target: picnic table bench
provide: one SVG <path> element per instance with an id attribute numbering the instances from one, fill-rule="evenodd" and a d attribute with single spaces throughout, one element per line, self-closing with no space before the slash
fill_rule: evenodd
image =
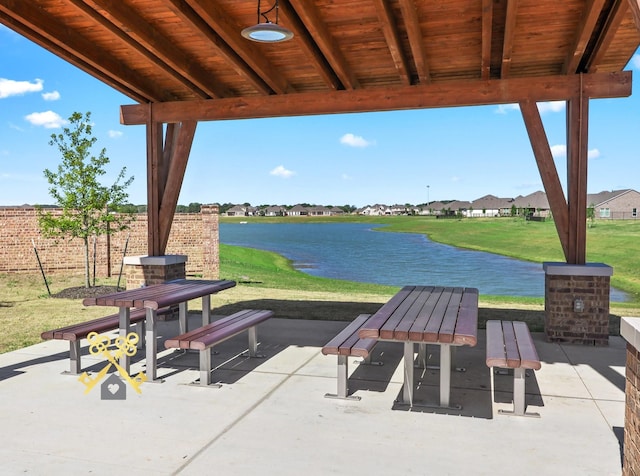
<path id="1" fill-rule="evenodd" d="M 359 330 L 363 327 L 371 315 L 369 314 L 360 314 L 336 336 L 321 349 L 324 355 L 337 355 L 337 394 L 328 393 L 324 396 L 328 398 L 335 398 L 357 400 L 361 399 L 359 396 L 349 395 L 348 382 L 348 357 L 363 357 L 361 364 L 382 365 L 382 362 L 371 361 L 371 352 L 377 343 L 377 339 L 365 338 L 360 338 L 358 335 Z"/>
<path id="2" fill-rule="evenodd" d="M 119 325 L 119 314 L 117 313 L 92 320 L 78 323 L 41 333 L 42 340 L 65 340 L 69 341 L 70 349 L 70 369 L 67 373 L 74 375 L 79 375 L 82 370 L 80 345 L 82 339 L 86 339 L 91 332 L 102 333 L 118 329 Z M 145 309 L 135 309 L 130 312 L 130 322 L 136 324 L 136 333 L 139 337 L 138 344 L 138 348 L 142 348 L 144 344 L 144 336 L 146 313 Z M 171 308 L 166 307 L 158 310 L 157 315 L 168 314 L 172 312 Z"/>
<path id="3" fill-rule="evenodd" d="M 491 368 L 496 367 L 506 369 L 513 369 L 514 373 L 513 390 L 513 411 L 499 410 L 499 413 L 523 416 L 534 416 L 539 417 L 539 413 L 526 413 L 525 390 L 525 383 L 526 369 L 539 370 L 541 365 L 533 340 L 526 323 L 519 321 L 511 321 L 489 320 L 486 324 L 486 365 Z"/>
<path id="4" fill-rule="evenodd" d="M 358 332 L 358 337 L 404 343 L 404 381 L 401 398 L 396 403 L 411 406 L 436 406 L 442 408 L 461 409 L 460 405 L 450 406 L 452 348 L 464 345 L 475 346 L 477 342 L 478 290 L 474 288 L 430 286 L 405 286 L 375 313 L 366 322 Z M 419 343 L 420 360 L 425 360 L 426 344 L 436 344 L 440 346 L 440 405 L 414 401 L 414 346 Z"/>
<path id="5" fill-rule="evenodd" d="M 158 310 L 171 306 L 178 305 L 180 333 L 187 332 L 187 305 L 189 300 L 202 298 L 202 320 L 204 326 L 210 322 L 211 314 L 211 295 L 221 291 L 235 286 L 237 282 L 228 280 L 207 280 L 180 279 L 176 280 L 97 297 L 85 298 L 82 303 L 86 306 L 106 306 L 119 308 L 119 328 L 120 336 L 126 336 L 129 332 L 129 328 L 131 321 L 131 310 L 135 308 L 146 310 L 146 368 L 148 381 L 157 381 L 157 316 Z M 129 356 L 124 352 L 120 359 L 120 365 L 128 374 L 129 370 Z"/>
<path id="6" fill-rule="evenodd" d="M 200 385 L 220 387 L 219 383 L 212 385 L 212 372 L 211 347 L 248 330 L 249 345 L 248 352 L 250 357 L 261 357 L 257 353 L 257 325 L 273 316 L 273 311 L 267 310 L 249 310 L 240 311 L 228 316 L 218 319 L 213 322 L 165 341 L 165 348 L 188 349 L 199 350 Z"/>

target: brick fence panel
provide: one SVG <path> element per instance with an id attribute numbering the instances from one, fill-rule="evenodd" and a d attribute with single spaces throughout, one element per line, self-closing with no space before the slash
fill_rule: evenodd
<path id="1" fill-rule="evenodd" d="M 84 250 L 82 240 L 63 238 L 44 238 L 38 227 L 37 210 L 32 207 L 1 207 L 0 212 L 0 272 L 34 273 L 39 271 L 37 260 L 33 246 L 37 247 L 39 257 L 46 274 L 66 273 L 71 274 L 84 272 Z M 183 214 L 175 215 L 167 247 L 166 254 L 183 254 L 188 256 L 186 267 L 187 275 L 202 275 L 205 270 L 205 262 L 208 277 L 217 277 L 219 269 L 218 212 L 217 206 L 203 206 L 203 213 Z M 147 255 L 147 214 L 138 214 L 128 230 L 97 238 L 95 242 L 96 274 L 101 277 L 107 276 L 110 267 L 112 276 L 119 273 L 125 247 L 127 256 Z M 90 266 L 93 271 L 94 240 L 90 239 Z M 54 214 L 61 211 L 53 209 Z"/>

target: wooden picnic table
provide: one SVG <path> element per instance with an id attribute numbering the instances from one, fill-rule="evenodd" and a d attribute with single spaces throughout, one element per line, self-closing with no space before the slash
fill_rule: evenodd
<path id="1" fill-rule="evenodd" d="M 157 379 L 157 345 L 156 338 L 157 310 L 164 307 L 177 305 L 179 309 L 179 318 L 180 334 L 187 332 L 187 304 L 189 300 L 202 298 L 202 316 L 203 326 L 210 323 L 211 313 L 210 296 L 218 292 L 235 286 L 237 282 L 228 280 L 194 280 L 180 279 L 172 281 L 124 291 L 97 297 L 85 298 L 82 303 L 86 306 L 106 306 L 119 308 L 119 328 L 120 336 L 126 337 L 130 331 L 130 312 L 132 308 L 146 309 L 146 375 L 148 380 L 153 381 Z M 123 354 L 120 359 L 120 365 L 128 374 L 129 370 L 129 355 Z"/>
<path id="2" fill-rule="evenodd" d="M 410 405 L 434 406 L 423 402 L 414 402 L 414 344 L 419 343 L 419 361 L 425 362 L 426 344 L 435 344 L 440 346 L 440 402 L 439 407 L 450 408 L 451 356 L 452 347 L 464 345 L 475 346 L 477 342 L 478 292 L 477 288 L 425 286 L 405 286 L 374 314 L 359 331 L 359 338 L 373 338 L 383 341 L 404 342 L 404 383 L 400 403 Z"/>

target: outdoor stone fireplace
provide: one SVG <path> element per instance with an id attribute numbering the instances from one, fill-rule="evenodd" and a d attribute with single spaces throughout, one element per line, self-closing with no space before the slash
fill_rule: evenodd
<path id="1" fill-rule="evenodd" d="M 563 263 L 547 262 L 542 264 L 545 272 L 545 333 L 548 341 L 553 342 L 572 343 L 590 345 L 608 345 L 609 333 L 610 286 L 610 277 L 613 273 L 613 267 L 600 263 L 590 263 L 582 265 L 578 265 Z"/>

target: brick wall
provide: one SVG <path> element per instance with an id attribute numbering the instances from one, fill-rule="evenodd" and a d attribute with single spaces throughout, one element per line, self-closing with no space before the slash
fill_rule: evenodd
<path id="1" fill-rule="evenodd" d="M 545 330 L 548 341 L 593 345 L 608 345 L 609 327 L 610 280 L 609 276 L 576 276 L 552 275 L 546 274 L 545 279 Z M 584 303 L 584 312 L 574 312 L 574 302 L 579 297 Z"/>
<path id="2" fill-rule="evenodd" d="M 0 272 L 39 273 L 39 267 L 33 247 L 34 242 L 46 274 L 66 273 L 81 274 L 84 270 L 84 253 L 82 240 L 77 239 L 73 240 L 44 238 L 38 228 L 36 208 L 0 208 Z M 218 207 L 212 205 L 202 206 L 201 214 L 176 214 L 173 222 L 166 253 L 187 255 L 186 271 L 187 275 L 199 274 L 214 279 L 218 277 L 219 268 Z M 108 244 L 106 235 L 96 239 L 96 274 L 100 277 L 107 276 L 110 268 L 111 275 L 116 276 L 120 271 L 125 246 L 128 237 L 126 256 L 147 255 L 147 214 L 138 214 L 128 230 L 111 235 Z M 93 239 L 90 245 L 90 266 L 93 270 Z"/>
<path id="3" fill-rule="evenodd" d="M 632 344 L 627 344 L 626 374 L 625 397 L 626 404 L 625 409 L 624 454 L 623 469 L 623 475 L 628 476 L 636 476 L 640 475 L 640 372 L 640 353 Z"/>

